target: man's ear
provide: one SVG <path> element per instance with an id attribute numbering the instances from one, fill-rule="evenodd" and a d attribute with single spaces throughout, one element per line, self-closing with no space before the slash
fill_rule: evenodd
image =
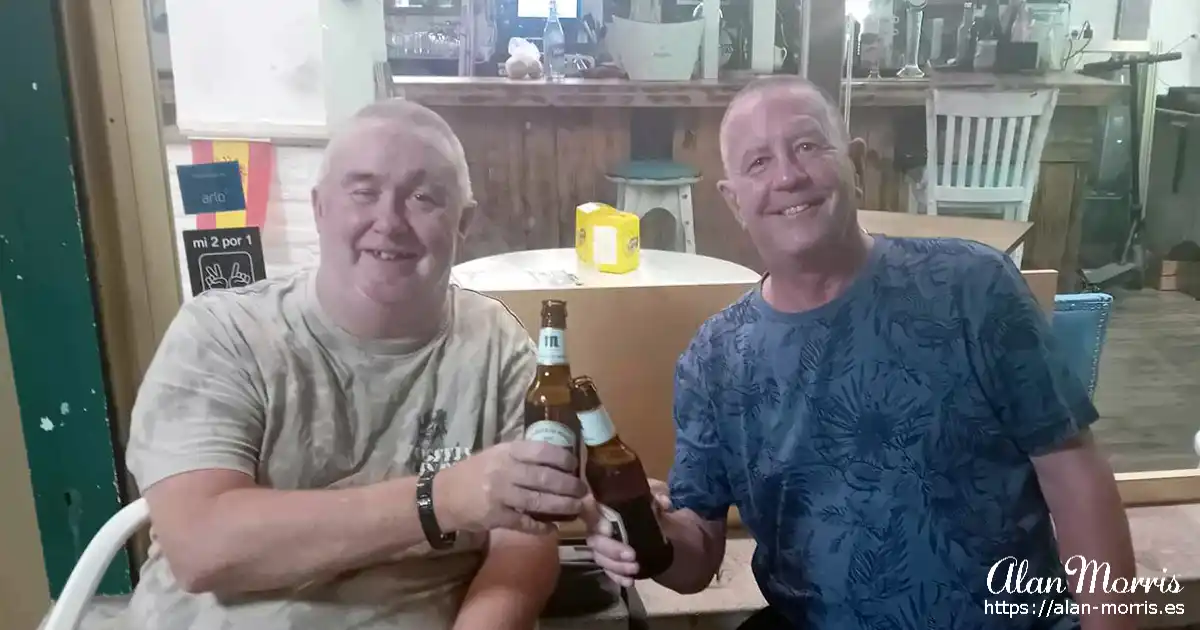
<path id="1" fill-rule="evenodd" d="M 736 194 L 728 180 L 721 180 L 717 182 L 717 187 L 722 196 L 725 201 L 727 206 L 740 226 L 745 228 L 745 222 L 742 217 Z"/>
<path id="2" fill-rule="evenodd" d="M 854 138 L 849 145 L 849 155 L 855 171 L 855 187 L 860 200 L 864 197 L 863 182 L 865 170 L 865 162 L 867 146 L 864 140 L 860 138 Z"/>
<path id="3" fill-rule="evenodd" d="M 477 213 L 478 205 L 473 202 L 468 204 L 463 208 L 457 228 L 457 234 L 459 238 L 465 239 L 469 229 L 473 223 Z"/>

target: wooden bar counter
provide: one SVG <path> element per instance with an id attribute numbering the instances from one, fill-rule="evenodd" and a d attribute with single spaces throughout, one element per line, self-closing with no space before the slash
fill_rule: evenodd
<path id="1" fill-rule="evenodd" d="M 694 189 L 697 252 L 761 269 L 760 261 L 716 191 L 715 182 L 722 177 L 717 131 L 726 105 L 748 80 L 645 82 L 610 79 L 570 79 L 560 82 L 516 81 L 500 78 L 419 77 L 394 77 L 394 95 L 430 106 L 449 120 L 465 146 L 481 216 L 467 242 L 465 259 L 508 251 L 569 246 L 573 243 L 574 206 L 587 201 L 614 201 L 615 192 L 604 173 L 628 159 L 672 159 L 696 167 L 704 178 Z M 1031 212 L 1032 229 L 1024 255 L 1024 267 L 1064 270 L 1063 289 L 1074 283 L 1079 233 L 1079 209 L 1103 109 L 1124 96 L 1127 86 L 1070 73 L 1035 76 L 964 73 L 941 73 L 922 80 L 883 79 L 855 81 L 852 86 L 851 132 L 868 143 L 868 157 L 864 177 L 864 207 L 904 212 L 903 175 L 900 169 L 915 166 L 907 157 L 924 151 L 924 103 L 930 86 L 969 89 L 1013 89 L 1060 88 L 1059 102 L 1043 156 L 1040 181 Z M 648 155 L 636 145 L 656 145 L 647 136 L 661 136 L 660 149 Z"/>

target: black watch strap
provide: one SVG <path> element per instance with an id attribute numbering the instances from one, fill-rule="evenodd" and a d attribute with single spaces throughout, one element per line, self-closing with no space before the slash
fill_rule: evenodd
<path id="1" fill-rule="evenodd" d="M 416 490 L 416 500 L 421 527 L 426 538 L 431 547 L 436 550 L 450 549 L 454 545 L 457 535 L 453 532 L 447 534 L 442 531 L 437 521 L 433 501 L 433 480 L 437 471 L 433 469 L 428 469 L 419 475 Z"/>

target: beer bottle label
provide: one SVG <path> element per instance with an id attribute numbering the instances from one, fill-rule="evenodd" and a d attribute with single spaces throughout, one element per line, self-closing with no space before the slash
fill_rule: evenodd
<path id="1" fill-rule="evenodd" d="M 568 427 L 558 422 L 550 420 L 540 420 L 526 427 L 524 436 L 527 441 L 539 441 L 574 450 L 576 442 L 574 432 Z"/>
<path id="2" fill-rule="evenodd" d="M 542 328 L 539 334 L 537 358 L 539 365 L 561 365 L 566 364 L 565 339 L 565 331 L 561 329 L 549 328 Z"/>
<path id="3" fill-rule="evenodd" d="M 583 441 L 588 446 L 598 446 L 611 440 L 616 434 L 615 428 L 609 415 L 603 406 L 594 410 L 577 412 L 577 416 L 580 422 Z"/>

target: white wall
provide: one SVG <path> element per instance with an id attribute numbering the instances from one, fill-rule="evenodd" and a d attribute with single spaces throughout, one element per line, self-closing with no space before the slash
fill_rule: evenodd
<path id="1" fill-rule="evenodd" d="M 1102 41 L 1113 39 L 1119 4 L 1119 0 L 1074 0 L 1072 4 L 1070 22 L 1073 28 L 1081 25 L 1086 21 L 1092 24 L 1095 39 Z"/>
<path id="2" fill-rule="evenodd" d="M 1161 41 L 1165 51 L 1174 48 L 1183 54 L 1183 60 L 1161 63 L 1157 69 L 1159 81 L 1158 89 L 1160 93 L 1166 92 L 1168 87 L 1181 86 L 1200 86 L 1200 37 L 1196 37 L 1200 32 L 1200 0 L 1153 0 L 1150 16 L 1149 39 Z"/>
<path id="3" fill-rule="evenodd" d="M 1184 58 L 1179 61 L 1160 64 L 1157 69 L 1159 78 L 1158 91 L 1163 94 L 1170 86 L 1200 86 L 1200 39 L 1185 41 L 1189 36 L 1200 33 L 1200 0 L 1144 0 L 1150 3 L 1150 20 L 1147 39 L 1160 41 L 1166 51 L 1183 42 L 1175 51 L 1183 53 Z M 1119 0 L 1073 0 L 1070 20 L 1073 27 L 1082 25 L 1086 21 L 1091 22 L 1096 40 L 1105 41 L 1115 38 L 1114 28 L 1120 4 Z"/>
<path id="4" fill-rule="evenodd" d="M 221 0 L 212 3 L 191 0 L 167 0 L 170 29 L 171 63 L 174 71 L 178 126 L 182 129 L 245 131 L 257 127 L 268 129 L 282 127 L 324 127 L 326 121 L 322 50 L 323 35 L 318 1 L 312 0 Z"/>

